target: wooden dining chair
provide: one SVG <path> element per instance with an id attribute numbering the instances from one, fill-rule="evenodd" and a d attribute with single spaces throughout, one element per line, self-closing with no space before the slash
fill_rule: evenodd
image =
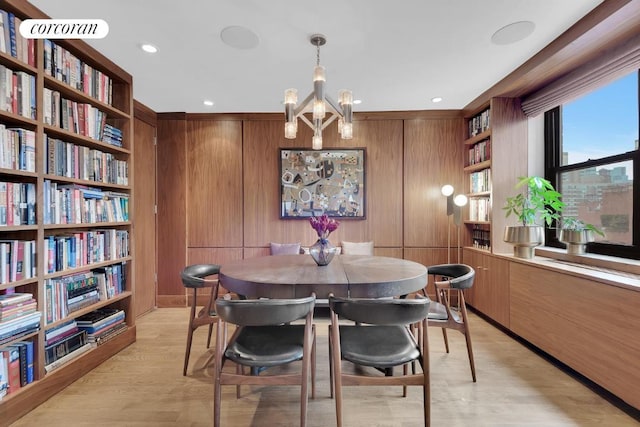
<path id="1" fill-rule="evenodd" d="M 449 347 L 447 329 L 452 329 L 461 332 L 465 338 L 473 382 L 476 382 L 476 373 L 472 347 L 471 336 L 463 290 L 473 287 L 475 275 L 475 270 L 470 266 L 463 264 L 441 264 L 427 267 L 429 275 L 434 277 L 436 300 L 431 302 L 428 318 L 428 326 L 443 328 L 442 329 L 446 352 L 449 353 Z M 452 300 L 456 301 L 456 308 L 452 308 Z"/>
<path id="2" fill-rule="evenodd" d="M 430 426 L 430 374 L 426 320 L 430 302 L 428 298 L 417 295 L 415 299 L 360 299 L 329 297 L 331 320 L 329 332 L 331 396 L 335 396 L 337 427 L 342 427 L 342 386 L 382 386 L 403 385 L 403 396 L 405 396 L 407 386 L 422 386 L 423 393 L 424 425 Z M 350 362 L 358 366 L 351 374 L 343 371 L 343 361 Z M 409 373 L 408 367 L 417 360 L 423 370 L 419 373 Z M 418 341 L 410 329 L 411 324 L 421 324 L 419 330 L 422 335 Z M 393 367 L 403 366 L 403 375 L 393 376 Z M 347 319 L 357 324 L 346 324 L 339 319 Z"/>
<path id="3" fill-rule="evenodd" d="M 217 325 L 214 380 L 214 427 L 220 427 L 221 409 L 221 385 L 236 385 L 238 398 L 240 385 L 300 385 L 300 426 L 305 427 L 307 413 L 309 370 L 311 374 L 311 396 L 315 399 L 315 328 L 313 324 L 313 311 L 315 303 L 315 294 L 305 298 L 288 299 L 226 300 L 221 299 L 216 302 L 216 311 L 221 320 Z M 289 364 L 302 360 L 300 371 L 294 373 L 284 372 L 269 373 L 269 368 Z M 229 341 L 225 339 L 228 324 L 237 325 L 236 329 Z M 223 371 L 226 361 L 234 362 L 236 366 L 235 372 Z M 291 323 L 304 318 L 304 324 Z M 245 374 L 243 367 L 250 367 L 249 373 Z"/>
<path id="4" fill-rule="evenodd" d="M 209 327 L 207 342 L 207 348 L 209 348 L 213 329 L 213 324 L 217 322 L 218 318 L 214 309 L 214 303 L 218 296 L 219 286 L 219 281 L 217 277 L 214 279 L 206 279 L 211 276 L 217 276 L 220 270 L 220 266 L 213 264 L 194 264 L 184 268 L 181 273 L 181 279 L 183 284 L 186 289 L 192 289 L 190 317 L 189 319 L 187 340 L 183 371 L 183 375 L 186 376 L 194 332 L 199 327 L 208 325 Z M 202 289 L 210 286 L 210 293 L 207 303 L 197 312 L 198 298 L 198 289 Z"/>

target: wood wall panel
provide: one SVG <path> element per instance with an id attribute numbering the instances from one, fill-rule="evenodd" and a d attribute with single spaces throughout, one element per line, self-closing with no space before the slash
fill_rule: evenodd
<path id="1" fill-rule="evenodd" d="M 372 120 L 354 122 L 354 139 L 346 141 L 338 138 L 337 130 L 333 124 L 324 131 L 323 148 L 365 148 L 366 220 L 343 219 L 339 228 L 329 238 L 338 246 L 342 240 L 353 241 L 374 241 L 375 246 L 402 247 L 402 120 Z M 279 148 L 310 148 L 311 133 L 300 126 L 297 140 L 288 140 L 283 137 L 283 121 L 247 120 L 244 124 L 244 233 L 244 247 L 264 247 L 273 241 L 285 243 L 299 242 L 303 245 L 310 245 L 318 238 L 306 220 L 291 219 L 283 220 L 279 218 L 280 187 L 279 172 Z"/>
<path id="2" fill-rule="evenodd" d="M 183 295 L 183 287 L 179 277 L 180 272 L 184 267 L 187 259 L 186 250 L 186 222 L 187 218 L 186 203 L 186 188 L 187 180 L 186 157 L 186 121 L 174 118 L 165 120 L 159 115 L 158 125 L 157 160 L 158 166 L 157 187 L 162 190 L 158 192 L 158 241 L 158 295 Z M 159 307 L 162 302 L 158 300 Z"/>
<path id="3" fill-rule="evenodd" d="M 243 231 L 242 212 L 243 177 L 242 160 L 242 123 L 238 121 L 212 120 L 208 121 L 186 121 L 187 171 L 187 247 L 241 247 Z"/>
<path id="4" fill-rule="evenodd" d="M 513 246 L 503 241 L 505 225 L 517 225 L 513 216 L 507 219 L 502 208 L 505 204 L 507 198 L 516 194 L 515 186 L 517 182 L 517 177 L 527 176 L 528 164 L 527 140 L 528 134 L 528 128 L 527 119 L 522 112 L 519 100 L 502 98 L 491 99 L 491 125 L 492 167 L 491 171 L 492 187 L 492 215 L 491 238 L 492 252 L 497 253 L 513 253 Z"/>
<path id="5" fill-rule="evenodd" d="M 310 140 L 311 134 L 306 135 L 302 124 L 299 129 L 298 140 L 288 140 L 284 138 L 283 121 L 246 120 L 244 124 L 244 145 L 243 162 L 244 184 L 244 247 L 267 247 L 270 242 L 291 243 L 299 242 L 304 245 L 310 245 L 315 241 L 313 231 L 306 220 L 279 220 L 280 183 L 279 148 L 285 148 L 304 147 L 302 141 L 298 142 L 302 137 L 307 136 Z"/>
<path id="6" fill-rule="evenodd" d="M 454 185 L 457 194 L 464 192 L 463 182 L 464 148 L 461 142 L 463 138 L 463 118 L 440 120 L 422 119 L 404 120 L 404 137 L 405 141 L 404 162 L 405 167 L 404 180 L 404 247 L 447 247 L 448 219 L 446 212 L 446 199 L 441 193 L 441 187 L 446 184 Z M 456 238 L 455 226 L 451 224 L 451 247 L 455 246 Z M 467 229 L 462 229 L 463 240 Z"/>
<path id="7" fill-rule="evenodd" d="M 636 408 L 640 408 L 640 367 L 637 362 L 640 358 L 640 342 L 637 337 L 640 326 L 640 318 L 637 314 L 637 309 L 640 305 L 640 292 L 608 285 L 511 261 L 510 272 L 510 304 L 511 330 L 517 334 L 612 392 Z"/>
<path id="8" fill-rule="evenodd" d="M 153 309 L 156 305 L 156 216 L 155 212 L 156 200 L 156 147 L 154 142 L 156 131 L 155 126 L 137 118 L 138 107 L 136 110 L 136 117 L 134 123 L 134 164 L 136 175 L 133 204 L 135 212 L 135 224 L 133 228 L 134 241 L 136 246 L 135 260 L 136 264 L 134 281 L 135 285 L 134 313 L 136 317 Z"/>

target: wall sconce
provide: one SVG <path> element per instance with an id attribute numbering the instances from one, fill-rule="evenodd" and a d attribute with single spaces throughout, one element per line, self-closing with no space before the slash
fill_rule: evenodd
<path id="1" fill-rule="evenodd" d="M 457 243 L 458 253 L 457 261 L 459 264 L 461 259 L 460 250 L 460 226 L 462 222 L 462 207 L 468 203 L 468 197 L 462 194 L 454 196 L 454 187 L 448 184 L 441 187 L 441 194 L 447 197 L 448 234 L 447 251 L 447 263 L 451 263 L 451 258 L 450 254 L 451 242 L 450 230 L 451 226 L 451 218 L 453 215 L 453 220 L 458 232 L 458 239 Z"/>

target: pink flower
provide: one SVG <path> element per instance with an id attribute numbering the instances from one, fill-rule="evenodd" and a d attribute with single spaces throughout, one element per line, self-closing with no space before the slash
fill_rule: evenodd
<path id="1" fill-rule="evenodd" d="M 334 231 L 338 228 L 339 222 L 335 220 L 330 218 L 325 214 L 318 217 L 311 217 L 309 220 L 312 227 L 317 233 L 320 239 L 327 239 L 330 233 Z"/>

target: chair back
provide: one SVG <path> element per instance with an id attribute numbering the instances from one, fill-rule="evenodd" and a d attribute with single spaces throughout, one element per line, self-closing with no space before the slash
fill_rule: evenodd
<path id="1" fill-rule="evenodd" d="M 256 326 L 277 325 L 295 321 L 305 317 L 313 310 L 315 303 L 315 294 L 309 297 L 294 299 L 268 299 L 246 300 L 230 300 L 220 299 L 216 301 L 216 311 L 219 317 L 229 323 L 242 326 Z"/>
<path id="2" fill-rule="evenodd" d="M 192 288 L 201 288 L 207 286 L 206 277 L 218 274 L 221 268 L 219 265 L 211 264 L 196 264 L 185 267 L 181 272 L 181 279 L 185 287 Z"/>
<path id="3" fill-rule="evenodd" d="M 330 309 L 340 317 L 364 324 L 387 325 L 404 325 L 416 323 L 421 321 L 427 317 L 429 309 L 430 299 L 422 296 L 418 296 L 414 299 L 359 299 L 335 297 L 331 296 L 329 300 Z"/>
<path id="4" fill-rule="evenodd" d="M 448 282 L 453 289 L 468 289 L 473 286 L 475 275 L 475 271 L 471 266 L 464 264 L 441 264 L 428 267 L 428 274 L 448 277 L 449 278 Z"/>
<path id="5" fill-rule="evenodd" d="M 342 241 L 342 254 L 347 255 L 367 255 L 374 256 L 374 241 L 360 242 L 356 242 Z"/>

